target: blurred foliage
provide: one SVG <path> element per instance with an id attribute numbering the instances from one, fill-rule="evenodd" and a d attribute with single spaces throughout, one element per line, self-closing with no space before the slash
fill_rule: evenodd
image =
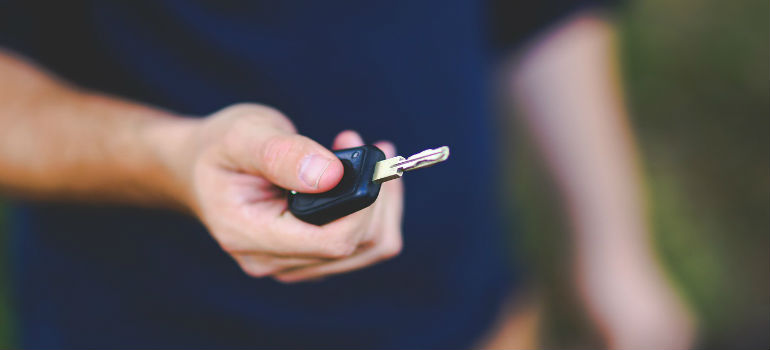
<path id="1" fill-rule="evenodd" d="M 768 92 L 768 3 L 764 0 L 719 1 L 714 0 L 646 0 L 627 3 L 618 13 L 627 94 L 644 159 L 656 242 L 662 260 L 670 276 L 696 312 L 701 326 L 700 344 L 705 348 L 767 348 L 770 323 L 770 265 L 767 260 L 770 243 L 770 149 L 768 145 L 770 107 Z M 536 155 L 529 150 L 526 134 L 516 139 L 515 189 L 518 193 L 525 230 L 517 243 L 532 268 L 532 274 L 546 304 L 546 318 L 543 336 L 546 346 L 587 346 L 599 344 L 598 339 L 575 299 L 568 270 L 570 260 L 565 226 L 554 205 L 558 200 L 546 180 Z M 0 348 L 12 348 L 9 318 L 8 283 L 0 283 Z M 7 273 L 6 264 L 0 263 L 0 281 L 4 281 Z M 0 247 L 6 248 L 6 237 L 0 234 Z M 4 221 L 0 213 L 0 228 Z"/>
<path id="2" fill-rule="evenodd" d="M 770 140 L 770 101 L 768 81 L 768 1 L 744 0 L 731 2 L 686 0 L 680 1 L 647 0 L 634 2 L 623 17 L 624 58 L 630 103 L 635 117 L 634 121 L 647 162 L 656 236 L 661 255 L 697 312 L 703 328 L 702 344 L 715 347 L 767 347 L 770 324 L 770 270 L 768 250 L 770 246 Z"/>
<path id="3" fill-rule="evenodd" d="M 716 348 L 767 348 L 770 325 L 770 269 L 768 250 L 770 246 L 770 136 L 770 100 L 768 84 L 768 2 L 761 0 L 720 1 L 714 0 L 645 0 L 628 2 L 618 12 L 623 68 L 627 96 L 644 163 L 656 246 L 670 277 L 696 313 L 701 327 L 699 347 Z M 567 290 L 572 288 L 565 266 L 569 266 L 569 252 L 564 247 L 569 238 L 554 203 L 558 202 L 535 155 L 531 151 L 525 134 L 516 143 L 515 189 L 520 195 L 519 209 L 523 214 L 526 229 L 520 244 L 535 273 L 535 280 L 546 300 L 547 313 L 543 337 L 546 345 L 559 346 L 597 345 L 595 331 L 585 324 L 579 305 Z"/>

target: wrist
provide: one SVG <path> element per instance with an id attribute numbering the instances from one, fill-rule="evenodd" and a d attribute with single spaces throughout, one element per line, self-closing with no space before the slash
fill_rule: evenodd
<path id="1" fill-rule="evenodd" d="M 139 174 L 140 178 L 148 186 L 147 190 L 160 196 L 159 201 L 168 206 L 185 211 L 195 212 L 194 192 L 192 188 L 192 168 L 199 151 L 196 140 L 203 120 L 201 119 L 169 115 L 165 115 L 148 121 L 142 129 L 142 138 L 148 149 L 152 163 L 150 167 L 157 176 L 151 179 Z"/>

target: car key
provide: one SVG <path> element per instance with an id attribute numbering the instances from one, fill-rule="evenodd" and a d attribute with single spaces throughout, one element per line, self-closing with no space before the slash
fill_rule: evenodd
<path id="1" fill-rule="evenodd" d="M 372 144 L 333 152 L 343 162 L 344 174 L 339 184 L 329 191 L 322 193 L 299 193 L 293 191 L 289 194 L 288 205 L 292 214 L 303 221 L 317 225 L 322 225 L 348 215 L 365 208 L 374 203 L 379 193 L 381 183 L 402 177 L 403 172 L 427 167 L 442 162 L 448 158 L 450 149 L 446 146 L 426 150 L 406 158 L 399 156 L 386 159 L 384 153 Z"/>

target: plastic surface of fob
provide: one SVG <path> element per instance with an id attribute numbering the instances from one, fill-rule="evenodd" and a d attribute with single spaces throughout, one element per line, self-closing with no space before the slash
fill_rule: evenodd
<path id="1" fill-rule="evenodd" d="M 328 192 L 311 194 L 305 193 L 289 193 L 288 205 L 292 214 L 303 221 L 317 225 L 322 225 L 367 207 L 375 201 L 379 193 L 381 185 L 372 181 L 375 164 L 380 161 L 385 159 L 385 154 L 375 146 L 367 145 L 359 147 L 335 151 L 333 152 L 341 161 L 344 168 L 344 176 L 338 185 Z"/>

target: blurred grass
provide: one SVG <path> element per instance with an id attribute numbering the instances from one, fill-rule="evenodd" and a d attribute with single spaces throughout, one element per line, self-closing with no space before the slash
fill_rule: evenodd
<path id="1" fill-rule="evenodd" d="M 646 161 L 657 243 L 663 260 L 697 312 L 703 328 L 702 344 L 717 348 L 742 346 L 767 348 L 770 323 L 770 266 L 768 262 L 770 243 L 770 136 L 770 112 L 767 15 L 769 2 L 760 0 L 720 1 L 681 0 L 677 1 L 647 0 L 634 2 L 623 16 L 624 58 L 629 100 Z"/>
<path id="2" fill-rule="evenodd" d="M 770 147 L 768 60 L 767 0 L 720 1 L 714 0 L 645 0 L 626 3 L 618 13 L 626 92 L 643 158 L 656 247 L 669 276 L 696 313 L 701 327 L 699 346 L 710 348 L 767 348 L 770 323 L 770 267 L 768 263 L 770 242 Z M 586 325 L 579 305 L 569 292 L 569 252 L 564 247 L 569 240 L 554 194 L 536 155 L 531 152 L 526 134 L 514 140 L 517 158 L 514 174 L 526 231 L 518 242 L 536 274 L 535 280 L 546 300 L 545 346 L 598 346 L 595 330 Z"/>
<path id="3" fill-rule="evenodd" d="M 709 348 L 767 348 L 770 323 L 770 266 L 767 259 L 770 242 L 770 171 L 768 77 L 768 3 L 764 0 L 719 1 L 715 0 L 644 0 L 628 2 L 619 14 L 624 69 L 628 98 L 644 159 L 656 242 L 662 260 L 670 276 L 696 312 L 702 329 L 700 345 Z M 568 273 L 569 255 L 564 243 L 569 241 L 563 222 L 557 214 L 557 198 L 546 181 L 536 155 L 529 151 L 525 135 L 516 139 L 515 184 L 526 229 L 517 243 L 526 257 L 546 302 L 545 346 L 595 346 L 599 341 L 573 296 Z M 0 261 L 0 334 L 0 348 L 13 348 L 9 310 L 6 255 Z M 0 245 L 5 251 L 7 238 L 0 232 Z M 0 203 L 0 231 L 5 221 Z"/>

